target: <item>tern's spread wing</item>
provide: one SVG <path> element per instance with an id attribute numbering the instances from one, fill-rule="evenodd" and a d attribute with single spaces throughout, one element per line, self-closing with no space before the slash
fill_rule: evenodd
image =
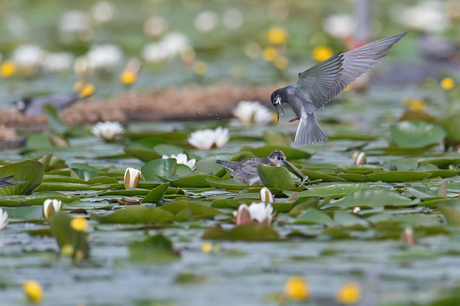
<path id="1" fill-rule="evenodd" d="M 318 64 L 302 73 L 299 74 L 299 78 L 295 86 L 296 90 L 295 94 L 304 101 L 313 103 L 316 109 L 321 108 L 333 98 L 353 81 L 378 63 L 377 59 L 387 56 L 381 53 L 387 50 L 402 38 L 406 33 L 379 40 L 360 47 L 342 54 L 338 54 L 321 63 Z"/>
<path id="2" fill-rule="evenodd" d="M 329 93 L 326 100 L 323 101 L 323 105 L 331 100 L 354 80 L 380 62 L 376 60 L 388 55 L 382 53 L 390 48 L 404 36 L 408 32 L 398 35 L 386 38 L 367 44 L 343 54 L 343 59 L 341 75 L 337 83 Z"/>
<path id="3" fill-rule="evenodd" d="M 316 109 L 321 108 L 324 104 L 330 91 L 331 92 L 338 82 L 341 75 L 343 58 L 343 54 L 339 53 L 324 61 L 314 66 L 303 72 L 298 74 L 298 81 L 294 84 L 295 94 L 301 101 L 308 102 L 312 102 L 315 106 Z"/>

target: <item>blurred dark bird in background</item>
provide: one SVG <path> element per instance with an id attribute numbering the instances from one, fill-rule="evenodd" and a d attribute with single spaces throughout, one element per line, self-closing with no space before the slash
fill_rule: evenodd
<path id="1" fill-rule="evenodd" d="M 95 91 L 94 87 L 91 83 L 83 82 L 85 83 L 77 82 L 75 88 L 75 92 L 66 96 L 51 96 L 47 97 L 27 98 L 23 98 L 15 103 L 18 110 L 22 113 L 27 116 L 34 116 L 43 114 L 43 106 L 47 105 L 51 105 L 59 111 L 64 109 L 69 106 L 78 101 L 86 99 L 93 95 Z"/>
<path id="2" fill-rule="evenodd" d="M 426 61 L 437 63 L 455 63 L 460 64 L 460 45 L 451 42 L 441 37 L 426 33 L 422 32 L 419 36 L 418 43 L 418 47 L 423 57 Z"/>

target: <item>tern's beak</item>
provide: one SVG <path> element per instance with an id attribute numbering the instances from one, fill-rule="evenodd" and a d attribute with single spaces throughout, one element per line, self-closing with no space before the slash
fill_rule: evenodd
<path id="1" fill-rule="evenodd" d="M 291 163 L 290 162 L 286 160 L 285 163 L 285 165 L 290 167 L 296 172 L 299 177 L 304 178 L 306 175 L 299 169 Z"/>
<path id="2" fill-rule="evenodd" d="M 279 114 L 280 116 L 279 112 L 278 107 L 281 109 L 282 113 L 282 115 L 285 115 L 285 113 L 281 105 L 282 104 L 281 102 L 281 98 L 279 97 L 277 97 L 274 102 L 276 103 L 274 103 L 276 111 L 276 112 L 278 116 L 278 120 L 276 121 L 279 121 Z"/>

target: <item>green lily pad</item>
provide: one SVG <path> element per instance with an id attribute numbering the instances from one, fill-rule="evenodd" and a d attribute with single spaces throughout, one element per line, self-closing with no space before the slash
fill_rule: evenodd
<path id="1" fill-rule="evenodd" d="M 176 159 L 163 159 L 161 158 L 159 159 L 152 160 L 148 162 L 141 168 L 141 172 L 143 176 L 146 180 L 157 180 L 157 176 L 170 177 L 174 175 L 176 171 L 177 163 Z"/>
<path id="2" fill-rule="evenodd" d="M 146 223 L 153 222 L 155 223 L 169 221 L 174 221 L 176 217 L 172 213 L 159 207 L 154 207 L 135 206 L 131 207 L 127 207 L 106 215 L 101 215 L 91 214 L 90 219 L 98 221 L 101 223 L 120 223 L 124 224 L 129 223 Z"/>
<path id="3" fill-rule="evenodd" d="M 207 178 L 216 179 L 220 179 L 217 177 L 212 175 L 204 174 L 192 174 L 192 175 L 181 177 L 177 179 L 170 179 L 158 176 L 161 180 L 170 182 L 171 186 L 176 187 L 201 188 L 199 187 L 209 187 L 211 186 L 207 180 Z"/>
<path id="4" fill-rule="evenodd" d="M 389 206 L 408 206 L 413 205 L 412 200 L 394 191 L 387 190 L 371 189 L 361 190 L 348 195 L 333 203 L 329 203 L 322 208 L 338 207 L 344 209 L 356 207 L 365 208 L 375 208 Z"/>
<path id="5" fill-rule="evenodd" d="M 232 229 L 226 232 L 219 224 L 213 227 L 208 228 L 203 234 L 202 239 L 217 240 L 235 240 L 258 241 L 271 241 L 280 239 L 279 235 L 274 229 L 267 225 L 260 224 L 257 222 L 252 222 L 236 226 Z"/>
<path id="6" fill-rule="evenodd" d="M 366 174 L 352 173 L 340 173 L 336 176 L 343 179 L 344 179 L 348 181 L 357 182 L 365 182 L 370 181 Z"/>
<path id="7" fill-rule="evenodd" d="M 51 129 L 60 134 L 64 134 L 70 130 L 70 127 L 64 123 L 59 119 L 59 115 L 58 112 L 52 105 L 48 104 L 48 105 L 43 106 L 43 110 L 47 117 L 48 125 L 49 125 Z"/>
<path id="8" fill-rule="evenodd" d="M 32 206 L 28 207 L 3 207 L 3 210 L 7 212 L 10 220 L 13 219 L 30 220 L 37 219 L 41 219 L 42 217 L 42 207 L 40 206 Z M 1 201 L 0 205 L 2 205 Z"/>
<path id="9" fill-rule="evenodd" d="M 423 148 L 432 145 L 438 144 L 442 142 L 444 138 L 447 134 L 440 126 L 436 125 L 423 121 L 402 121 L 390 127 L 392 138 L 396 145 L 400 148 Z"/>
<path id="10" fill-rule="evenodd" d="M 396 159 L 388 161 L 383 167 L 383 171 L 391 171 L 390 167 L 391 168 L 394 165 L 398 171 L 412 170 L 416 170 L 418 165 L 418 162 L 414 159 Z"/>
<path id="11" fill-rule="evenodd" d="M 431 175 L 430 173 L 413 171 L 382 171 L 367 175 L 367 178 L 371 181 L 394 182 L 404 182 L 416 180 L 422 180 L 429 177 Z"/>
<path id="12" fill-rule="evenodd" d="M 149 193 L 148 193 L 142 201 L 142 203 L 151 202 L 157 202 L 161 200 L 166 192 L 170 185 L 169 183 L 163 183 L 154 189 Z"/>
<path id="13" fill-rule="evenodd" d="M 106 190 L 111 188 L 111 185 L 103 185 L 99 184 L 93 185 L 82 184 L 72 183 L 42 183 L 37 189 L 36 191 L 67 191 L 88 190 Z"/>
<path id="14" fill-rule="evenodd" d="M 164 144 L 167 142 L 158 138 L 150 137 L 146 137 L 148 138 L 143 138 L 135 141 L 129 145 L 125 147 L 124 151 L 127 154 L 137 158 L 145 162 L 148 162 L 155 159 L 162 158 L 162 154 L 160 154 L 153 148 L 160 144 Z M 127 134 L 125 132 L 125 137 Z"/>
<path id="15" fill-rule="evenodd" d="M 99 169 L 93 167 L 85 164 L 77 163 L 75 163 L 68 166 L 77 177 L 86 181 L 87 181 L 98 176 Z"/>
<path id="16" fill-rule="evenodd" d="M 460 170 L 434 170 L 432 171 L 425 171 L 431 175 L 427 178 L 434 178 L 439 177 L 444 178 L 456 176 L 458 174 L 460 174 Z"/>
<path id="17" fill-rule="evenodd" d="M 175 174 L 179 177 L 187 176 L 193 174 L 193 172 L 187 165 L 181 164 L 177 164 L 176 167 L 176 172 Z"/>
<path id="18" fill-rule="evenodd" d="M 456 166 L 460 164 L 460 154 L 456 153 L 448 155 L 447 154 L 442 156 L 444 157 L 437 158 L 433 158 L 421 160 L 420 159 L 419 163 L 426 163 L 433 164 L 437 166 L 442 169 L 447 169 L 449 165 L 453 165 Z"/>
<path id="19" fill-rule="evenodd" d="M 298 196 L 301 197 L 307 196 L 314 197 L 321 197 L 323 198 L 329 196 L 335 198 L 343 197 L 347 195 L 360 190 L 373 189 L 384 189 L 384 187 L 378 187 L 365 184 L 350 184 L 341 184 L 325 185 L 327 186 L 321 185 L 312 187 L 307 190 L 300 192 L 298 192 Z M 286 190 L 285 194 L 289 196 L 292 192 Z"/>
<path id="20" fill-rule="evenodd" d="M 312 180 L 321 180 L 324 182 L 347 182 L 347 179 L 342 178 L 338 176 L 334 175 L 325 174 L 315 171 L 305 168 L 299 169 Z"/>
<path id="21" fill-rule="evenodd" d="M 324 225 L 332 223 L 332 219 L 328 214 L 324 213 L 319 210 L 315 208 L 311 207 L 312 208 L 309 208 L 303 213 L 297 216 L 294 222 L 294 223 L 299 224 L 324 224 Z"/>
<path id="22" fill-rule="evenodd" d="M 159 144 L 154 146 L 154 150 L 161 156 L 166 155 L 169 157 L 172 155 L 176 155 L 176 157 L 179 153 L 183 153 L 184 151 L 183 149 L 177 146 L 168 144 Z"/>
<path id="23" fill-rule="evenodd" d="M 449 225 L 460 226 L 460 201 L 447 201 L 449 202 L 444 202 L 438 203 L 437 207 L 442 213 L 446 219 Z"/>
<path id="24" fill-rule="evenodd" d="M 273 188 L 281 190 L 287 190 L 295 188 L 295 183 L 289 172 L 286 168 L 282 167 L 274 167 L 266 166 L 261 164 L 257 164 L 257 170 L 260 178 L 264 186 L 268 188 Z"/>
<path id="25" fill-rule="evenodd" d="M 19 184 L 10 186 L 0 187 L 0 195 L 3 196 L 18 195 L 31 193 L 34 190 L 41 184 L 44 173 L 45 166 L 41 162 L 29 160 L 18 163 L 11 164 L 0 168 L 0 177 L 7 177 L 13 175 L 15 176 L 11 181 L 26 181 L 29 183 Z"/>
<path id="26" fill-rule="evenodd" d="M 460 144 L 460 115 L 458 114 L 454 114 L 454 115 L 444 118 L 440 119 L 437 123 L 439 126 L 443 128 L 447 135 L 446 134 L 445 142 L 447 147 L 454 147 Z"/>
<path id="27" fill-rule="evenodd" d="M 197 203 L 191 201 L 183 200 L 178 200 L 167 204 L 167 205 L 162 206 L 163 209 L 172 213 L 173 214 L 177 214 L 181 211 L 185 209 L 189 209 L 194 217 L 203 218 L 213 218 L 216 214 L 220 214 L 221 212 L 215 208 Z"/>
<path id="28" fill-rule="evenodd" d="M 286 136 L 278 132 L 272 131 L 265 131 L 264 134 L 264 140 L 267 146 L 275 146 L 290 147 L 290 142 Z"/>
<path id="29" fill-rule="evenodd" d="M 356 215 L 348 213 L 342 210 L 337 210 L 334 214 L 334 224 L 347 227 L 352 226 L 356 226 L 356 225 L 365 227 L 369 226 L 369 223 L 365 220 L 360 218 Z"/>
<path id="30" fill-rule="evenodd" d="M 180 258 L 179 253 L 175 252 L 172 245 L 171 241 L 162 235 L 158 235 L 148 238 L 142 242 L 135 242 L 129 246 L 130 256 L 130 260 L 134 262 L 167 262 L 172 260 L 176 260 Z"/>

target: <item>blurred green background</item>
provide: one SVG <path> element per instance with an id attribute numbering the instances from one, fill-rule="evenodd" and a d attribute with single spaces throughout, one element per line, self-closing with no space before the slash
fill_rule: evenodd
<path id="1" fill-rule="evenodd" d="M 129 59 L 135 57 L 142 61 L 142 68 L 133 87 L 146 91 L 156 86 L 170 87 L 196 83 L 205 85 L 229 80 L 239 85 L 255 85 L 295 79 L 297 74 L 316 62 L 311 53 L 316 47 L 325 46 L 332 52 L 346 51 L 344 40 L 347 33 L 353 35 L 353 21 L 354 1 L 257 1 L 195 0 L 91 1 L 15 0 L 0 2 L 0 51 L 3 63 L 11 60 L 19 67 L 14 75 L 3 77 L 0 87 L 0 106 L 5 107 L 20 96 L 69 92 L 74 82 L 83 77 L 95 83 L 97 90 L 96 99 L 108 98 L 127 89 L 119 81 L 119 76 Z M 401 42 L 387 52 L 392 55 L 385 62 L 412 62 L 422 59 L 417 46 L 418 33 L 422 30 L 459 42 L 460 8 L 457 1 L 397 1 L 379 0 L 372 2 L 370 25 L 371 40 L 398 34 L 405 31 L 411 31 Z M 92 63 L 88 63 L 91 51 L 102 45 L 111 45 L 107 48 L 93 53 Z M 274 29 L 284 32 L 269 32 Z"/>

